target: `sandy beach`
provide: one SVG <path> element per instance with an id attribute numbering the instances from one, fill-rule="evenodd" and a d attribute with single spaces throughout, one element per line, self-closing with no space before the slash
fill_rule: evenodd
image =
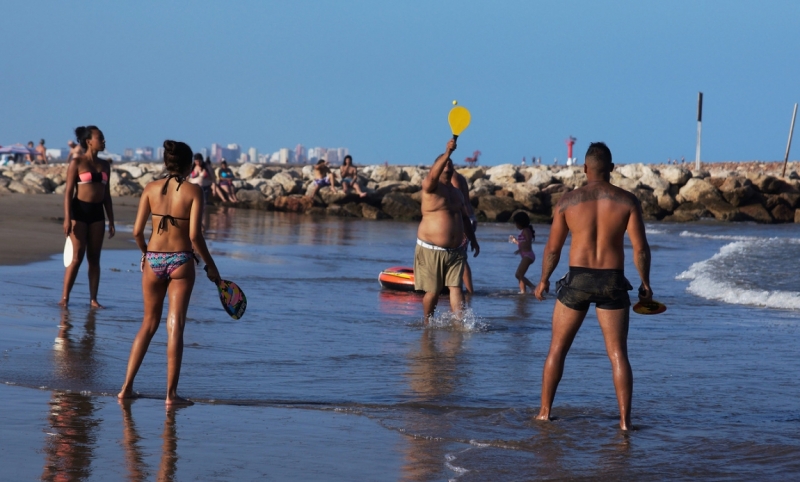
<path id="1" fill-rule="evenodd" d="M 0 195 L 0 244 L 3 248 L 0 252 L 0 265 L 20 265 L 43 260 L 54 254 L 63 251 L 64 244 L 63 227 L 63 195 L 51 194 L 32 195 L 18 194 Z M 113 201 L 115 221 L 118 231 L 112 239 L 105 238 L 103 249 L 135 249 L 130 230 L 118 229 L 124 226 L 133 224 L 138 206 L 138 198 L 128 197 L 114 197 Z"/>

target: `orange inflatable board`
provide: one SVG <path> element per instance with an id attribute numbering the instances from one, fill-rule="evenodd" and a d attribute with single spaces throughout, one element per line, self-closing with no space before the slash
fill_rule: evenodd
<path id="1" fill-rule="evenodd" d="M 391 267 L 386 269 L 379 274 L 379 282 L 382 288 L 399 291 L 415 291 L 414 284 L 414 272 L 413 268 L 407 267 Z"/>

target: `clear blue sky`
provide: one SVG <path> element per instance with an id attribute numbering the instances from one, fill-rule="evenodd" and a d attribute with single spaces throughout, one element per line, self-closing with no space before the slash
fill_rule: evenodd
<path id="1" fill-rule="evenodd" d="M 213 143 L 235 143 L 264 152 L 295 146 L 349 147 L 357 163 L 430 163 L 450 137 L 446 117 L 454 98 L 472 111 L 473 123 L 459 140 L 458 161 L 480 148 L 482 164 L 501 164 L 538 154 L 547 163 L 567 157 L 563 139 L 574 134 L 581 157 L 590 141 L 603 140 L 610 145 L 616 162 L 664 162 L 668 157 L 694 159 L 697 91 L 704 91 L 703 158 L 709 161 L 783 159 L 793 104 L 800 101 L 800 1 L 752 1 L 511 2 L 447 1 L 372 2 L 368 1 L 95 2 L 3 1 L 4 26 L 0 31 L 0 144 L 46 139 L 49 147 L 62 147 L 77 125 L 96 124 L 104 130 L 110 151 L 119 153 L 126 147 L 159 146 L 166 137 L 188 142 L 196 151 Z M 798 140 L 791 158 L 800 159 Z"/>

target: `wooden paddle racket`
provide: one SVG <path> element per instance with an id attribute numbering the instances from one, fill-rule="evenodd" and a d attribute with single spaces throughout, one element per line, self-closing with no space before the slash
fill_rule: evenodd
<path id="1" fill-rule="evenodd" d="M 659 314 L 664 312 L 668 309 L 664 304 L 653 300 L 648 302 L 643 302 L 641 301 L 635 304 L 632 309 L 635 313 L 643 315 L 652 315 Z"/>
<path id="2" fill-rule="evenodd" d="M 231 281 L 221 279 L 216 284 L 218 290 L 220 301 L 224 310 L 228 313 L 231 318 L 238 320 L 244 315 L 247 307 L 247 300 L 245 294 L 238 285 Z M 207 271 L 207 267 L 203 268 Z"/>
<path id="3" fill-rule="evenodd" d="M 448 121 L 452 131 L 454 140 L 469 126 L 471 119 L 471 114 L 465 107 L 457 105 L 451 109 L 448 116 Z M 453 104 L 458 104 L 455 100 Z"/>

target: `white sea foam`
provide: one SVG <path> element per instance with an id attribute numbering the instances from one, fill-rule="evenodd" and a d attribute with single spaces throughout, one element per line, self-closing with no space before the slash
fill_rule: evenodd
<path id="1" fill-rule="evenodd" d="M 645 229 L 646 234 L 650 235 L 659 234 L 665 234 L 668 232 L 665 230 L 661 229 L 657 229 L 650 226 L 646 226 Z"/>
<path id="2" fill-rule="evenodd" d="M 749 236 L 721 235 L 713 235 L 688 231 L 682 231 L 679 235 L 682 237 L 686 237 L 706 239 L 710 239 L 728 241 L 750 241 L 754 242 L 763 241 L 779 241 L 794 244 L 800 244 L 800 238 L 763 237 Z"/>
<path id="3" fill-rule="evenodd" d="M 775 290 L 766 290 L 750 289 L 738 286 L 729 280 L 725 279 L 726 272 L 719 269 L 719 265 L 728 258 L 744 256 L 747 250 L 768 241 L 774 242 L 778 238 L 738 237 L 730 238 L 748 238 L 743 240 L 738 240 L 723 246 L 716 254 L 709 259 L 692 264 L 687 270 L 676 276 L 677 280 L 690 280 L 687 291 L 700 297 L 732 304 L 748 305 L 782 309 L 800 309 L 800 292 Z M 794 243 L 800 241 L 794 238 L 780 238 L 780 242 L 789 242 Z M 713 239 L 722 239 L 720 236 Z"/>

